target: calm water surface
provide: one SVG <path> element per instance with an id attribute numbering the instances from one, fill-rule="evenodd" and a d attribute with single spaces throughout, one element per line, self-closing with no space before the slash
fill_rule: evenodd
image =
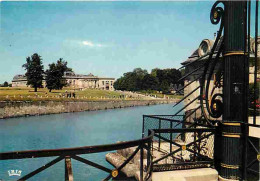
<path id="1" fill-rule="evenodd" d="M 23 150 L 46 149 L 50 149 L 94 145 L 114 143 L 118 141 L 126 141 L 141 138 L 142 124 L 142 114 L 173 114 L 174 112 L 171 104 L 165 105 L 144 106 L 120 109 L 96 111 L 73 113 L 68 113 L 51 115 L 47 115 L 35 117 L 25 117 L 0 120 L 0 152 Z M 9 177 L 7 170 L 22 170 L 22 176 L 23 176 L 54 159 L 55 157 L 49 158 L 42 158 L 0 161 L 0 179 L 5 180 L 16 180 L 20 177 L 15 176 Z M 104 172 L 74 160 L 72 161 L 74 180 L 78 181 L 94 181 L 103 179 L 108 174 Z M 64 159 L 56 164 L 30 179 L 30 180 L 49 181 L 64 180 Z M 105 153 L 96 153 L 98 154 L 84 155 L 83 157 L 96 162 L 112 169 L 112 166 L 105 161 Z"/>

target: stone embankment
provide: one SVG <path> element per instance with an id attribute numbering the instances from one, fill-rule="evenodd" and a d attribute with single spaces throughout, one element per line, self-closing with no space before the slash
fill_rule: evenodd
<path id="1" fill-rule="evenodd" d="M 161 104 L 167 104 L 176 102 L 178 100 L 109 100 L 105 101 L 84 101 L 80 102 L 52 101 L 38 101 L 34 102 L 30 101 L 0 101 L 0 119 L 7 118 L 26 116 L 32 116 L 39 115 L 52 114 L 72 112 L 90 111 L 97 110 L 101 110 L 121 108 L 139 106 L 143 106 Z"/>

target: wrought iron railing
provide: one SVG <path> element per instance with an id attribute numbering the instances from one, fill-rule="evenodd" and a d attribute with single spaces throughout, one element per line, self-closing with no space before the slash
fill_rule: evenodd
<path id="1" fill-rule="evenodd" d="M 148 130 L 157 129 L 165 129 L 184 128 L 195 128 L 198 126 L 208 127 L 211 125 L 207 125 L 205 121 L 201 115 L 202 114 L 197 112 L 200 111 L 200 106 L 196 108 L 188 111 L 187 111 L 185 115 L 175 115 L 177 114 L 171 115 L 143 115 L 142 137 L 147 136 L 148 136 Z M 170 133 L 162 133 L 162 135 L 167 136 L 171 140 L 175 138 L 176 134 Z M 160 148 L 161 138 L 152 138 L 156 141 L 158 141 L 159 145 L 159 150 Z"/>
<path id="2" fill-rule="evenodd" d="M 160 129 L 168 129 L 179 128 L 183 126 L 182 122 L 183 124 L 184 115 L 177 116 L 173 115 L 143 115 L 143 124 L 142 133 L 142 137 L 149 135 L 149 130 Z M 168 137 L 171 141 L 176 135 L 177 134 L 169 133 L 163 133 L 161 134 L 165 137 Z M 158 148 L 160 151 L 161 147 L 161 138 L 155 137 L 157 138 L 153 138 L 154 141 L 158 141 Z"/>
<path id="3" fill-rule="evenodd" d="M 206 124 L 200 124 L 201 120 L 201 117 L 197 118 L 196 115 L 196 111 L 199 109 L 194 109 L 186 115 L 143 115 L 143 136 L 148 136 L 153 129 L 154 133 L 152 148 L 152 155 L 156 160 L 152 163 L 153 171 L 165 171 L 181 169 L 197 168 L 206 167 L 210 167 L 214 165 L 214 141 L 215 129 L 203 126 Z M 156 158 L 157 153 L 154 152 L 159 152 L 165 156 L 159 157 L 161 158 Z M 186 120 L 191 117 L 197 119 Z"/>
<path id="4" fill-rule="evenodd" d="M 143 137 L 148 135 L 148 130 L 151 129 L 164 129 L 180 127 L 182 124 L 185 115 L 149 115 L 143 115 L 143 126 L 142 131 Z"/>
<path id="5" fill-rule="evenodd" d="M 166 151 L 161 157 L 157 158 L 152 163 L 153 171 L 164 171 L 184 169 L 211 167 L 214 165 L 214 139 L 215 129 L 211 128 L 178 128 L 176 129 L 157 129 L 153 130 L 154 132 L 154 137 L 160 138 L 162 140 L 161 145 Z M 179 134 L 172 140 L 168 138 L 167 134 Z M 153 143 L 152 150 L 153 155 L 154 145 L 156 143 Z M 152 130 L 148 130 L 149 133 Z"/>
<path id="6" fill-rule="evenodd" d="M 153 136 L 153 130 L 148 136 L 138 140 L 124 142 L 113 144 L 104 145 L 90 146 L 71 148 L 56 149 L 44 150 L 17 151 L 13 152 L 8 152 L 0 153 L 0 160 L 28 159 L 31 158 L 52 157 L 56 157 L 55 159 L 19 179 L 21 181 L 27 180 L 37 174 L 54 165 L 62 160 L 65 160 L 65 181 L 73 181 L 73 176 L 71 163 L 71 159 L 73 159 L 96 168 L 103 171 L 108 173 L 108 176 L 104 180 L 108 180 L 112 178 L 116 178 L 121 170 L 133 159 L 136 154 L 140 151 L 140 181 L 152 179 L 151 178 L 152 173 L 151 168 L 152 158 L 150 153 L 152 140 Z M 101 165 L 81 157 L 78 155 L 98 153 L 110 151 L 124 149 L 131 147 L 137 147 L 133 153 L 118 167 L 112 170 Z M 144 149 L 147 150 L 147 161 L 146 166 L 144 169 L 143 157 L 144 159 Z"/>

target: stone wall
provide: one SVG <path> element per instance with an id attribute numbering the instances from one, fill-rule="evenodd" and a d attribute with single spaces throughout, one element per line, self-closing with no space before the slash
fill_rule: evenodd
<path id="1" fill-rule="evenodd" d="M 114 109 L 119 108 L 138 106 L 142 106 L 160 104 L 166 104 L 176 102 L 176 100 L 131 100 L 127 101 L 123 100 L 117 101 L 95 101 L 73 102 L 68 102 L 62 101 L 64 102 L 52 101 L 41 101 L 37 102 L 25 101 L 7 102 L 3 101 L 0 102 L 0 119 L 6 118 L 26 116 L 42 115 L 47 114 L 51 114 L 71 112 L 76 112 L 96 110 Z"/>

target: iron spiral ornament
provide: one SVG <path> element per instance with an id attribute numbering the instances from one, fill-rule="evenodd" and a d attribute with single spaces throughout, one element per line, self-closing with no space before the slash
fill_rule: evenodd
<path id="1" fill-rule="evenodd" d="M 224 4 L 224 2 L 222 1 L 217 1 L 217 3 L 216 1 L 212 7 L 210 14 L 210 19 L 212 24 L 216 24 L 215 25 L 219 23 L 222 18 L 224 13 L 224 9 L 221 7 L 217 7 L 220 3 Z"/>
<path id="2" fill-rule="evenodd" d="M 221 35 L 224 28 L 224 9 L 218 5 L 222 4 L 221 3 L 225 6 L 225 2 L 221 1 L 216 1 L 212 7 L 210 15 L 210 20 L 212 24 L 216 25 L 220 23 L 220 26 L 216 39 L 210 52 L 208 60 L 206 61 L 204 69 L 200 83 L 201 88 L 200 89 L 200 100 L 201 110 L 204 117 L 207 122 L 212 126 L 216 123 L 217 119 L 218 118 L 222 116 L 223 109 L 223 105 L 222 101 L 223 95 L 222 93 L 215 93 L 215 90 L 221 88 L 221 81 L 223 77 L 221 65 L 220 68 L 215 76 L 217 75 L 218 77 L 214 79 L 214 84 L 211 91 L 209 91 L 212 77 L 214 75 L 214 71 L 216 71 L 216 66 L 218 62 L 219 64 L 219 58 L 222 52 L 223 48 L 223 41 L 220 42 L 221 38 Z M 220 44 L 218 51 L 216 53 L 216 49 L 219 42 Z M 212 58 L 214 54 L 216 54 L 214 59 Z"/>

